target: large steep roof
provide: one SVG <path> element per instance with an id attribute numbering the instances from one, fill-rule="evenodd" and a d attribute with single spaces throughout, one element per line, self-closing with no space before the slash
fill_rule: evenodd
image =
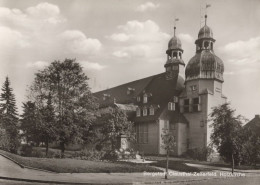
<path id="1" fill-rule="evenodd" d="M 173 96 L 178 96 L 184 88 L 184 80 L 181 76 L 177 76 L 170 80 L 166 80 L 165 73 L 161 73 L 156 75 L 145 78 L 124 84 L 105 90 L 94 93 L 93 95 L 98 98 L 98 102 L 101 107 L 111 106 L 115 102 L 119 104 L 134 104 L 140 107 L 144 107 L 144 106 L 148 107 L 152 106 L 156 107 L 155 116 L 144 116 L 148 118 L 155 119 L 152 117 L 157 117 L 157 114 L 164 108 L 168 101 L 170 101 Z M 147 103 L 137 102 L 136 97 L 138 96 L 142 97 L 145 93 L 149 95 Z M 108 100 L 103 100 L 104 94 L 109 96 Z M 131 94 L 126 92 L 130 89 L 129 88 L 133 90 Z"/>

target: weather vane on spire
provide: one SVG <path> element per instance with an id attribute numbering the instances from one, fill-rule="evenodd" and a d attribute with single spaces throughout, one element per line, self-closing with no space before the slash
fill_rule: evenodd
<path id="1" fill-rule="evenodd" d="M 175 37 L 176 27 L 176 22 L 179 21 L 179 18 L 175 18 L 174 21 L 174 35 Z"/>
<path id="2" fill-rule="evenodd" d="M 211 7 L 211 5 L 206 3 L 205 14 L 205 24 L 206 26 L 207 18 L 207 8 Z"/>
<path id="3" fill-rule="evenodd" d="M 210 6 L 211 8 L 211 5 L 206 3 L 205 8 L 205 15 L 203 16 L 201 15 L 202 13 L 202 9 L 204 9 L 201 5 L 200 8 L 200 16 L 201 16 L 200 23 L 200 27 L 201 29 L 201 25 L 204 21 L 204 20 L 201 19 L 204 18 L 205 18 L 205 25 L 206 25 L 207 17 L 207 10 Z"/>

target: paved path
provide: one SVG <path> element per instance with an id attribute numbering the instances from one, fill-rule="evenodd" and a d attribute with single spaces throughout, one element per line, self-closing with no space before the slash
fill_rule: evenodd
<path id="1" fill-rule="evenodd" d="M 196 182 L 206 180 L 220 178 L 224 177 L 208 177 L 210 176 L 205 177 L 189 176 L 191 177 L 183 176 L 170 175 L 168 180 L 165 180 L 163 174 L 153 173 L 155 174 L 141 173 L 110 173 L 112 174 L 104 173 L 76 173 L 72 174 L 66 173 L 51 173 L 29 169 L 22 168 L 18 165 L 0 155 L 0 178 L 4 179 L 6 178 L 11 179 L 30 180 L 30 182 L 46 182 L 46 183 L 50 182 L 54 183 L 56 182 L 71 183 L 76 184 L 74 183 L 91 184 L 143 184 L 141 183 L 150 184 L 159 184 L 167 182 L 171 184 L 173 183 Z M 174 172 L 173 170 L 169 172 Z"/>
<path id="2" fill-rule="evenodd" d="M 187 163 L 185 163 L 189 166 L 195 167 L 208 169 L 222 171 L 226 171 L 230 172 L 231 170 L 231 168 L 224 167 L 220 167 L 203 164 L 199 164 Z M 260 170 L 246 170 L 234 169 L 234 172 L 245 173 L 255 173 L 260 175 Z"/>

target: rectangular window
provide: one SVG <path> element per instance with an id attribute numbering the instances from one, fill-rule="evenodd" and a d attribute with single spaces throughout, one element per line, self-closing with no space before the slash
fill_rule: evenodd
<path id="1" fill-rule="evenodd" d="M 143 103 L 147 103 L 148 99 L 147 95 L 144 95 L 143 99 Z"/>
<path id="2" fill-rule="evenodd" d="M 189 99 L 185 99 L 184 101 L 184 105 L 189 105 Z"/>
<path id="3" fill-rule="evenodd" d="M 199 98 L 197 97 L 198 98 L 193 98 L 193 104 L 199 104 Z"/>
<path id="4" fill-rule="evenodd" d="M 136 116 L 139 117 L 141 116 L 141 112 L 140 108 L 137 108 L 136 111 Z"/>
<path id="5" fill-rule="evenodd" d="M 138 143 L 139 143 L 143 144 L 148 143 L 148 124 L 146 123 L 141 123 L 140 125 L 139 123 L 138 135 L 137 139 Z"/>
<path id="6" fill-rule="evenodd" d="M 197 98 L 193 98 L 193 103 L 192 108 L 194 112 L 196 112 L 200 111 L 201 106 L 200 108 L 201 104 L 200 106 L 200 97 L 195 97 Z"/>
<path id="7" fill-rule="evenodd" d="M 168 120 L 164 120 L 164 125 L 163 129 L 169 129 L 169 121 Z"/>
<path id="8" fill-rule="evenodd" d="M 154 115 L 154 108 L 152 107 L 150 107 L 149 112 L 150 115 Z"/>
<path id="9" fill-rule="evenodd" d="M 169 102 L 168 105 L 168 110 L 173 111 L 175 110 L 175 103 L 171 102 Z"/>
<path id="10" fill-rule="evenodd" d="M 189 99 L 185 99 L 184 102 L 184 112 L 186 113 L 190 112 L 189 107 Z"/>
<path id="11" fill-rule="evenodd" d="M 147 108 L 144 108 L 143 111 L 143 116 L 147 116 Z"/>
<path id="12" fill-rule="evenodd" d="M 140 102 L 141 100 L 140 96 L 137 97 L 137 102 Z"/>
<path id="13" fill-rule="evenodd" d="M 176 96 L 174 96 L 174 103 L 178 103 L 178 97 Z"/>

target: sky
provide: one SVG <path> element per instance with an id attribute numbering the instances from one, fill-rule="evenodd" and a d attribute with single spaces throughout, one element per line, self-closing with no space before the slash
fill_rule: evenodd
<path id="1" fill-rule="evenodd" d="M 215 54 L 223 60 L 225 66 L 223 92 L 230 102 L 232 107 L 237 110 L 237 114 L 241 114 L 251 120 L 255 114 L 260 114 L 260 0 L 143 0 L 10 0 L 0 0 L 0 84 L 4 83 L 5 77 L 9 76 L 17 101 L 17 107 L 21 113 L 21 103 L 27 101 L 28 88 L 33 80 L 34 74 L 56 60 L 62 61 L 66 58 L 76 59 L 83 67 L 85 72 L 90 79 L 89 83 L 93 92 L 105 89 L 128 82 L 164 72 L 164 65 L 166 61 L 166 52 L 168 42 L 173 35 L 174 18 L 178 18 L 176 34 L 180 38 L 184 52 L 183 57 L 185 64 L 195 55 L 195 43 L 203 19 L 201 15 L 205 14 L 205 3 L 212 5 L 207 10 L 208 17 L 207 25 L 212 28 L 215 40 L 214 48 Z"/>

